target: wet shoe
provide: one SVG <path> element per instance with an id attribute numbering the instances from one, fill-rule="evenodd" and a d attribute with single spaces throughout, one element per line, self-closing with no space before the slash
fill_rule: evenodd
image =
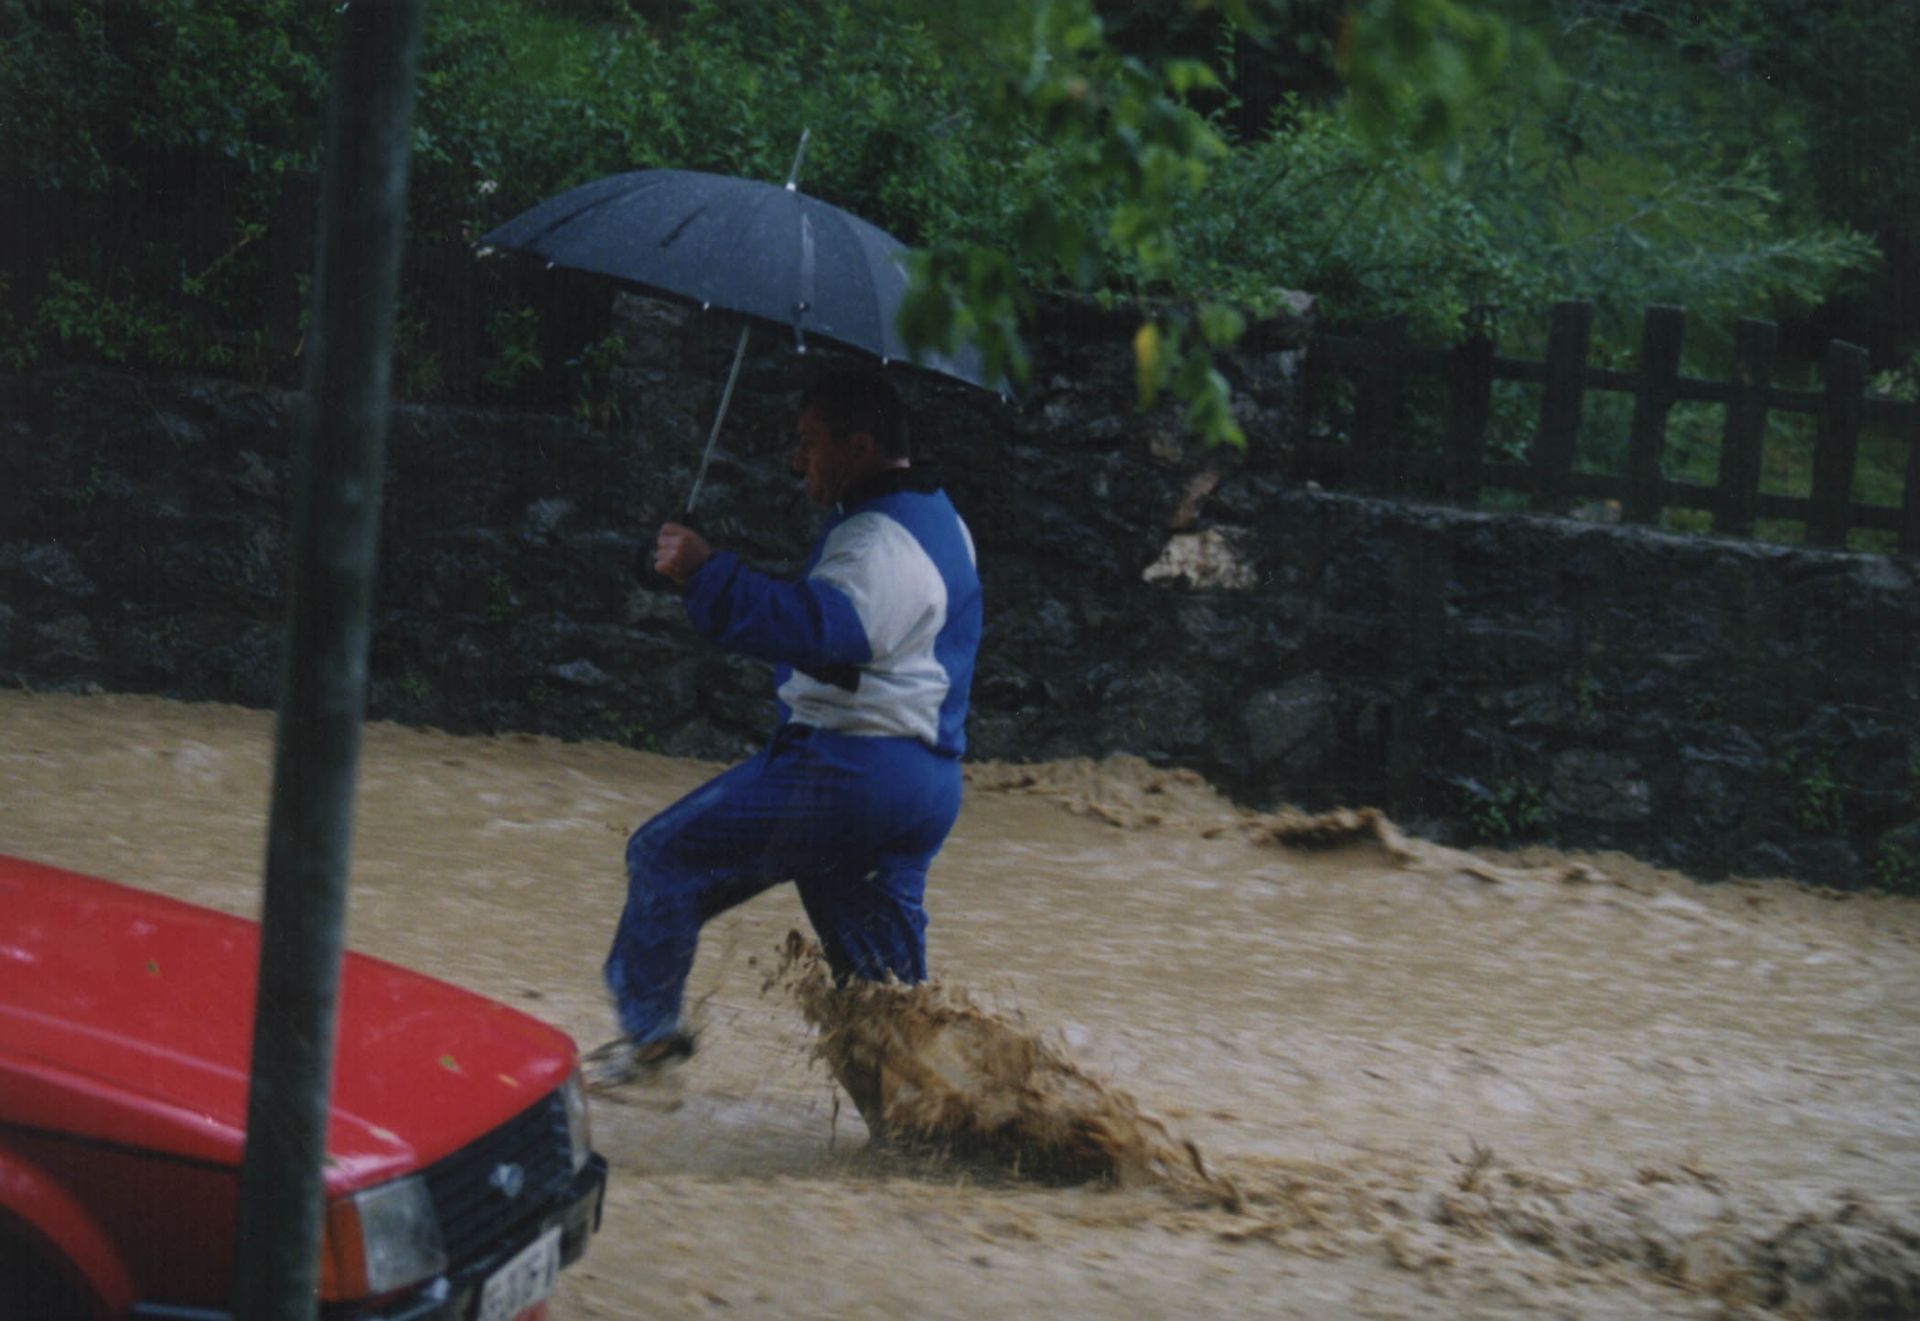
<path id="1" fill-rule="evenodd" d="M 677 1031 L 667 1037 L 637 1045 L 623 1035 L 586 1053 L 581 1059 L 589 1092 L 603 1092 L 614 1088 L 654 1082 L 694 1053 L 696 1039 L 689 1033 Z"/>

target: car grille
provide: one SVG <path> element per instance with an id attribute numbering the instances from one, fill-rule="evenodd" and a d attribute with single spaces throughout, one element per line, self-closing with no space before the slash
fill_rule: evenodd
<path id="1" fill-rule="evenodd" d="M 440 1223 L 448 1259 L 456 1265 L 483 1252 L 520 1220 L 556 1202 L 569 1187 L 573 1173 L 564 1100 L 557 1090 L 521 1114 L 429 1167 L 424 1174 Z M 517 1193 L 509 1196 L 506 1189 L 517 1183 Z"/>

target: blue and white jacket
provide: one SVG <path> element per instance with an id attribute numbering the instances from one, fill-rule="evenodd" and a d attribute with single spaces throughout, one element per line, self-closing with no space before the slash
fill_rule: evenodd
<path id="1" fill-rule="evenodd" d="M 860 484 L 828 519 L 797 583 L 753 570 L 730 552 L 716 552 L 688 582 L 687 615 L 701 635 L 729 650 L 776 663 L 775 684 L 782 720 L 850 734 L 914 738 L 939 753 L 956 757 L 964 753 L 968 697 L 982 626 L 982 600 L 972 537 L 948 497 L 924 469 L 887 470 Z"/>

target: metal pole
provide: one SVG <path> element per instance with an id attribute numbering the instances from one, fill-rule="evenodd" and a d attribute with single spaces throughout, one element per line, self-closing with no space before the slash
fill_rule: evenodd
<path id="1" fill-rule="evenodd" d="M 313 328 L 299 438 L 298 483 L 292 530 L 289 604 L 270 815 L 246 1150 L 241 1174 L 233 1310 L 240 1321 L 308 1321 L 315 1313 L 323 1208 L 323 1170 L 342 947 L 354 782 L 363 714 L 397 283 L 405 210 L 411 111 L 423 0 L 360 0 L 345 8 L 334 53 L 315 269 Z"/>
<path id="2" fill-rule="evenodd" d="M 685 507 L 685 514 L 693 513 L 731 401 L 749 339 L 750 327 L 743 326 L 738 338 L 735 352 L 723 392 Z M 811 129 L 803 129 L 784 188 L 795 192 Z"/>
<path id="3" fill-rule="evenodd" d="M 749 339 L 750 328 L 744 325 L 739 334 L 731 366 L 722 395 L 685 507 L 687 515 L 693 514 L 725 418 L 728 411 Z"/>
<path id="4" fill-rule="evenodd" d="M 794 159 L 790 167 L 789 175 L 784 185 L 787 190 L 792 191 L 797 189 L 797 182 L 810 134 L 810 128 L 803 128 Z"/>

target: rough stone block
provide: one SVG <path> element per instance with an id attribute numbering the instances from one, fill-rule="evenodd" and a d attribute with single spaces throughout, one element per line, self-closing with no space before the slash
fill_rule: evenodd
<path id="1" fill-rule="evenodd" d="M 1549 803 L 1556 814 L 1598 822 L 1631 823 L 1647 821 L 1652 815 L 1652 790 L 1641 766 L 1632 758 L 1586 748 L 1572 748 L 1554 757 L 1548 777 Z"/>
<path id="2" fill-rule="evenodd" d="M 1296 678 L 1278 687 L 1256 692 L 1247 702 L 1240 718 L 1246 733 L 1249 759 L 1258 768 L 1282 767 L 1290 771 L 1307 771 L 1326 762 L 1335 739 L 1334 690 L 1324 675 L 1316 671 Z"/>

